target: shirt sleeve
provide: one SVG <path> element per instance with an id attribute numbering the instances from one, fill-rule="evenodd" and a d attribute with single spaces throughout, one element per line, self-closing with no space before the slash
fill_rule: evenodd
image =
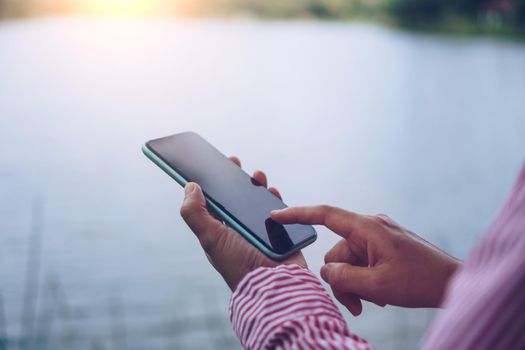
<path id="1" fill-rule="evenodd" d="M 230 318 L 234 329 L 244 349 L 374 349 L 367 342 L 350 332 L 344 319 L 329 295 L 317 278 L 312 272 L 297 265 L 281 265 L 274 268 L 259 268 L 246 275 L 241 281 L 232 295 L 230 306 Z"/>
<path id="2" fill-rule="evenodd" d="M 461 270 L 454 276 L 447 289 L 446 296 L 443 306 L 426 335 L 423 344 L 423 349 L 474 349 L 478 350 L 493 349 L 525 349 L 525 175 L 524 166 L 514 189 L 497 218 L 483 239 L 472 251 Z"/>

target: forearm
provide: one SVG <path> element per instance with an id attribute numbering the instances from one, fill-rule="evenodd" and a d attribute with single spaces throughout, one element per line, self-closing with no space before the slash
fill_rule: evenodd
<path id="1" fill-rule="evenodd" d="M 230 314 L 233 327 L 244 348 L 250 349 L 273 348 L 304 348 L 329 349 L 333 348 L 344 349 L 367 349 L 372 348 L 366 341 L 349 332 L 347 325 L 338 309 L 327 292 L 312 272 L 297 265 L 281 265 L 274 268 L 260 268 L 245 276 L 239 284 L 232 296 L 230 307 Z"/>

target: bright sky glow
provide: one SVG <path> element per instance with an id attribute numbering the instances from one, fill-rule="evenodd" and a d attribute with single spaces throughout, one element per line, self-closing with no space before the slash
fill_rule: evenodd
<path id="1" fill-rule="evenodd" d="M 162 14 L 166 10 L 168 1 L 164 0 L 77 0 L 79 10 L 96 15 L 121 16 L 138 16 L 156 14 Z"/>

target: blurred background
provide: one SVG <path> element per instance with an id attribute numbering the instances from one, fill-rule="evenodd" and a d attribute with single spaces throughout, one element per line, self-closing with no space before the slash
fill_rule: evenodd
<path id="1" fill-rule="evenodd" d="M 0 349 L 239 349 L 228 319 L 229 290 L 208 263 L 193 236 L 178 215 L 183 190 L 141 154 L 140 147 L 145 140 L 192 129 L 201 134 L 226 154 L 240 156 L 247 171 L 266 170 L 271 184 L 278 187 L 289 205 L 328 203 L 364 213 L 383 212 L 459 258 L 466 258 L 499 210 L 525 158 L 525 0 L 299 0 L 293 1 L 225 0 L 0 0 L 0 303 Z M 351 329 L 382 349 L 415 349 L 432 319 L 434 310 L 379 307 L 367 303 L 361 316 L 353 317 L 341 307 Z M 338 239 L 327 230 L 319 227 L 319 240 L 304 251 L 313 271 L 318 273 L 324 254 Z"/>

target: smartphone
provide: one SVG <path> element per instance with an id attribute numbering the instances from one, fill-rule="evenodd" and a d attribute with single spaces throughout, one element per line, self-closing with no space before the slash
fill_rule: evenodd
<path id="1" fill-rule="evenodd" d="M 145 155 L 183 187 L 189 182 L 195 182 L 200 185 L 207 201 L 208 207 L 218 218 L 241 234 L 246 239 L 267 256 L 275 260 L 282 260 L 315 241 L 317 236 L 315 229 L 311 226 L 298 224 L 282 225 L 270 219 L 270 211 L 277 209 L 282 209 L 288 207 L 281 200 L 252 178 L 239 167 L 199 135 L 193 132 L 185 132 L 145 142 L 142 149 Z"/>

